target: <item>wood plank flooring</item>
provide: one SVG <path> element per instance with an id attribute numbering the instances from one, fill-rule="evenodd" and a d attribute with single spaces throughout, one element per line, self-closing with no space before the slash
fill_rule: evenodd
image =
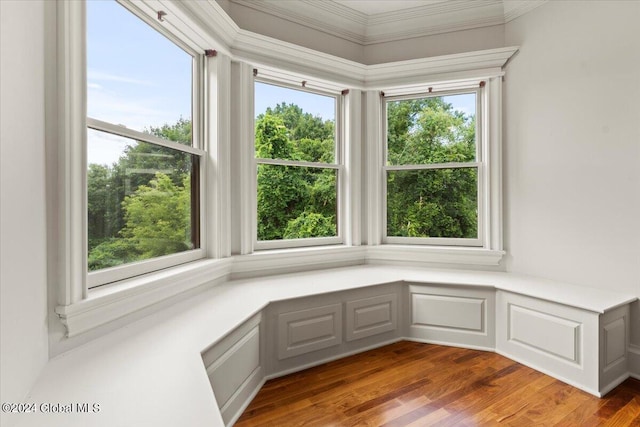
<path id="1" fill-rule="evenodd" d="M 491 426 L 640 426 L 640 380 L 629 379 L 602 399 L 597 398 L 548 376 L 494 353 L 403 341 L 276 379 L 267 382 L 237 422 L 236 427 L 257 426 Z"/>

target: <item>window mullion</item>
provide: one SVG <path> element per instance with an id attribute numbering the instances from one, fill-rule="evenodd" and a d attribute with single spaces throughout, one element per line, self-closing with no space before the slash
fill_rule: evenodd
<path id="1" fill-rule="evenodd" d="M 88 117 L 87 120 L 87 127 L 93 129 L 144 142 L 165 147 L 199 156 L 205 155 L 205 151 L 197 148 L 157 137 L 151 134 L 140 132 L 121 126 Z"/>
<path id="2" fill-rule="evenodd" d="M 461 162 L 457 163 L 454 162 L 450 163 L 445 163 L 423 164 L 401 165 L 389 165 L 383 166 L 383 169 L 387 171 L 402 170 L 417 170 L 440 169 L 445 169 L 468 168 L 476 168 L 480 166 L 480 162 Z"/>
<path id="3" fill-rule="evenodd" d="M 274 159 L 256 158 L 256 162 L 259 164 L 267 164 L 285 166 L 295 166 L 316 168 L 327 169 L 340 169 L 342 165 L 338 164 L 322 163 L 318 162 L 296 161 L 290 160 Z"/>

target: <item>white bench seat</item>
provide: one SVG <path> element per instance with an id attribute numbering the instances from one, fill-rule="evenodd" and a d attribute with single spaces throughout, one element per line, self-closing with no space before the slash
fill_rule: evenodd
<path id="1" fill-rule="evenodd" d="M 430 325 L 431 318 L 415 312 L 414 297 L 429 307 L 441 300 L 453 307 L 469 307 L 481 316 L 485 331 L 475 330 L 473 314 L 466 323 L 457 323 L 450 327 L 468 334 L 486 334 L 489 338 L 479 347 L 499 352 L 598 395 L 625 379 L 629 328 L 629 304 L 638 299 L 633 296 L 559 283 L 511 273 L 441 270 L 386 266 L 359 266 L 225 282 L 50 360 L 26 400 L 38 406 L 36 413 L 17 415 L 18 426 L 38 426 L 48 424 L 71 426 L 222 426 L 233 422 L 266 378 L 396 340 L 409 339 L 431 342 L 443 341 L 429 338 L 430 330 L 446 331 L 447 325 Z M 312 312 L 318 329 L 340 330 L 340 338 L 331 337 L 332 346 L 278 354 L 278 319 L 293 327 L 299 313 Z M 529 326 L 558 324 L 562 324 L 550 351 L 538 335 L 526 332 Z M 225 374 L 224 381 L 237 389 L 224 391 L 226 410 L 221 411 L 212 390 L 216 385 L 215 367 Z M 78 403 L 99 404 L 99 412 L 79 413 L 74 405 L 70 413 L 45 413 Z M 564 364 L 574 370 L 587 371 L 583 377 L 556 371 Z M 228 376 L 235 368 L 229 360 L 240 360 L 239 374 Z M 303 328 L 297 330 L 304 339 L 308 331 Z M 385 316 L 398 316 L 394 325 Z M 448 344 L 465 346 L 464 342 L 444 342 Z M 242 364 L 249 372 L 242 373 Z"/>

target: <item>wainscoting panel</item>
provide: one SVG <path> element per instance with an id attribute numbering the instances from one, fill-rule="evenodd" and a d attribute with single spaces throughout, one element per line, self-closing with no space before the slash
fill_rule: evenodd
<path id="1" fill-rule="evenodd" d="M 497 291 L 497 332 L 496 351 L 506 356 L 593 394 L 598 395 L 600 391 L 598 372 L 599 355 L 594 350 L 598 348 L 599 313 L 579 309 L 543 300 L 503 291 Z"/>
<path id="2" fill-rule="evenodd" d="M 409 337 L 419 341 L 490 350 L 494 348 L 495 340 L 494 328 L 495 324 L 495 293 L 494 289 L 463 287 L 452 288 L 448 287 L 423 285 L 409 285 L 408 290 L 411 309 L 409 333 Z"/>
<path id="3" fill-rule="evenodd" d="M 580 350 L 579 345 L 581 341 L 579 323 L 513 304 L 509 304 L 508 313 L 509 318 L 508 335 L 509 340 L 542 352 L 554 357 L 559 357 L 573 363 L 580 364 Z"/>
<path id="4" fill-rule="evenodd" d="M 601 392 L 605 393 L 611 390 L 625 379 L 633 369 L 632 362 L 629 352 L 630 326 L 630 313 L 629 306 L 626 305 L 607 312 L 601 316 L 600 323 L 600 380 Z"/>
<path id="5" fill-rule="evenodd" d="M 348 301 L 345 303 L 346 313 L 346 340 L 351 341 L 397 329 L 397 294 L 390 294 L 367 298 Z"/>
<path id="6" fill-rule="evenodd" d="M 337 345 L 342 342 L 342 309 L 341 304 L 332 304 L 325 306 L 307 309 L 293 312 L 283 313 L 278 316 L 278 356 L 280 360 Z"/>
<path id="7" fill-rule="evenodd" d="M 412 302 L 413 325 L 419 325 L 468 330 L 481 332 L 484 331 L 484 304 L 485 300 L 481 298 L 469 298 L 435 295 L 428 295 L 414 294 Z"/>
<path id="8" fill-rule="evenodd" d="M 202 356 L 213 391 L 224 421 L 227 425 L 233 418 L 238 416 L 250 396 L 255 392 L 261 384 L 264 376 L 261 364 L 261 340 L 260 325 L 261 315 L 257 315 L 242 325 L 218 343 L 204 352 Z"/>
<path id="9" fill-rule="evenodd" d="M 265 313 L 265 322 L 269 339 L 265 341 L 266 355 L 265 375 L 267 379 L 294 372 L 399 340 L 404 334 L 401 324 L 401 318 L 403 303 L 401 296 L 402 284 L 391 283 L 383 285 L 353 289 L 348 291 L 325 293 L 310 297 L 285 300 L 270 304 Z"/>

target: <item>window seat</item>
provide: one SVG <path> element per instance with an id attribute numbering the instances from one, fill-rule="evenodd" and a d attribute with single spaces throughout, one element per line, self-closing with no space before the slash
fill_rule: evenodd
<path id="1" fill-rule="evenodd" d="M 18 426 L 36 426 L 52 423 L 69 426 L 221 426 L 232 423 L 266 379 L 397 340 L 409 339 L 493 350 L 600 396 L 628 377 L 626 357 L 629 331 L 629 306 L 637 297 L 561 283 L 510 273 L 443 270 L 369 265 L 231 281 L 221 284 L 50 360 L 25 401 L 36 403 L 36 412 L 14 416 Z M 319 328 L 337 326 L 339 340 L 326 347 L 316 343 L 308 351 L 300 346 L 278 347 L 277 333 L 281 319 L 290 327 L 309 324 L 298 320 L 305 312 L 318 321 Z M 461 321 L 472 323 L 447 325 L 448 313 L 438 319 L 438 307 L 462 308 Z M 530 333 L 536 325 L 557 330 L 550 339 L 558 347 L 544 348 L 547 330 Z M 215 392 L 218 374 L 226 385 L 236 380 L 236 389 Z M 479 313 L 481 328 L 475 331 L 470 313 Z M 88 403 L 89 413 L 80 412 L 76 404 Z M 469 344 L 466 339 L 482 338 L 482 345 Z M 357 323 L 369 319 L 374 322 L 359 329 Z M 324 321 L 345 318 L 345 325 Z M 379 322 L 375 316 L 388 316 L 388 321 Z M 558 367 L 569 366 L 567 377 Z M 226 403 L 215 401 L 224 392 Z"/>

